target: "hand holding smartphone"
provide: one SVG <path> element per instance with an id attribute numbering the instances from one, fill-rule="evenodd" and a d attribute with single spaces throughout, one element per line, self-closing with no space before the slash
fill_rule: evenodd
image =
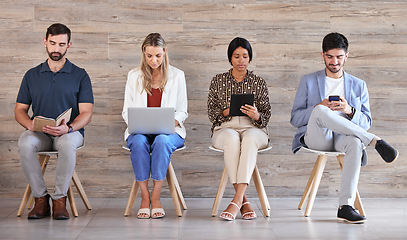
<path id="1" fill-rule="evenodd" d="M 340 101 L 340 97 L 337 95 L 330 95 L 332 96 L 328 96 L 330 97 L 328 98 L 330 102 L 333 101 Z"/>

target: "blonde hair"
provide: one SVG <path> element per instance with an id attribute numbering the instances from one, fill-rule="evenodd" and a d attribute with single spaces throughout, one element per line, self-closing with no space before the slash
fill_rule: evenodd
<path id="1" fill-rule="evenodd" d="M 159 33 L 150 33 L 145 39 L 141 47 L 142 53 L 140 70 L 141 70 L 143 77 L 143 81 L 142 85 L 144 90 L 150 95 L 152 94 L 152 68 L 148 64 L 144 52 L 147 46 L 157 47 L 161 47 L 166 50 L 166 43 L 162 37 Z M 159 87 L 160 90 L 163 91 L 168 79 L 168 75 L 169 61 L 168 57 L 167 52 L 165 52 L 163 61 L 160 66 L 161 76 Z"/>

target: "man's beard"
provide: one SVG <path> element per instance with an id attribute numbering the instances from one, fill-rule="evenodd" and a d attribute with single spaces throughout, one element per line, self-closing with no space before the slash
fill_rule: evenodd
<path id="1" fill-rule="evenodd" d="M 65 56 L 66 52 L 66 51 L 62 54 L 58 52 L 51 52 L 51 53 L 47 51 L 50 59 L 52 59 L 54 61 L 58 61 L 62 59 Z M 56 54 L 58 55 L 53 55 Z"/>
<path id="2" fill-rule="evenodd" d="M 334 69 L 333 66 L 329 65 L 330 64 L 325 63 L 327 69 L 332 73 L 337 73 L 343 69 L 344 65 L 345 64 L 341 65 L 334 65 L 339 68 Z"/>

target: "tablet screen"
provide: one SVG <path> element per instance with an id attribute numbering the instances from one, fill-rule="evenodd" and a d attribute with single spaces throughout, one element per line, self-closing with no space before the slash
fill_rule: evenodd
<path id="1" fill-rule="evenodd" d="M 253 106 L 254 102 L 254 94 L 232 94 L 231 97 L 230 109 L 229 116 L 248 116 L 245 114 L 240 110 L 241 106 L 243 106 L 246 104 Z"/>

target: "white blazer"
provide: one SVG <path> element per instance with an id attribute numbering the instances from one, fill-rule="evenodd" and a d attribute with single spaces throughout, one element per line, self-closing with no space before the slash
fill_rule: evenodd
<path id="1" fill-rule="evenodd" d="M 179 134 L 182 138 L 186 138 L 186 130 L 184 124 L 184 122 L 188 116 L 187 109 L 187 94 L 185 77 L 184 72 L 172 66 L 169 66 L 168 73 L 168 80 L 166 85 L 162 94 L 161 107 L 171 107 L 175 108 L 175 119 L 179 122 L 179 126 L 175 127 L 175 132 Z M 122 116 L 128 126 L 128 115 L 127 113 L 128 107 L 147 107 L 147 95 L 146 91 L 143 91 L 142 84 L 142 73 L 139 67 L 129 71 L 126 84 Z M 124 140 L 126 141 L 129 135 L 127 127 L 124 134 Z"/>

